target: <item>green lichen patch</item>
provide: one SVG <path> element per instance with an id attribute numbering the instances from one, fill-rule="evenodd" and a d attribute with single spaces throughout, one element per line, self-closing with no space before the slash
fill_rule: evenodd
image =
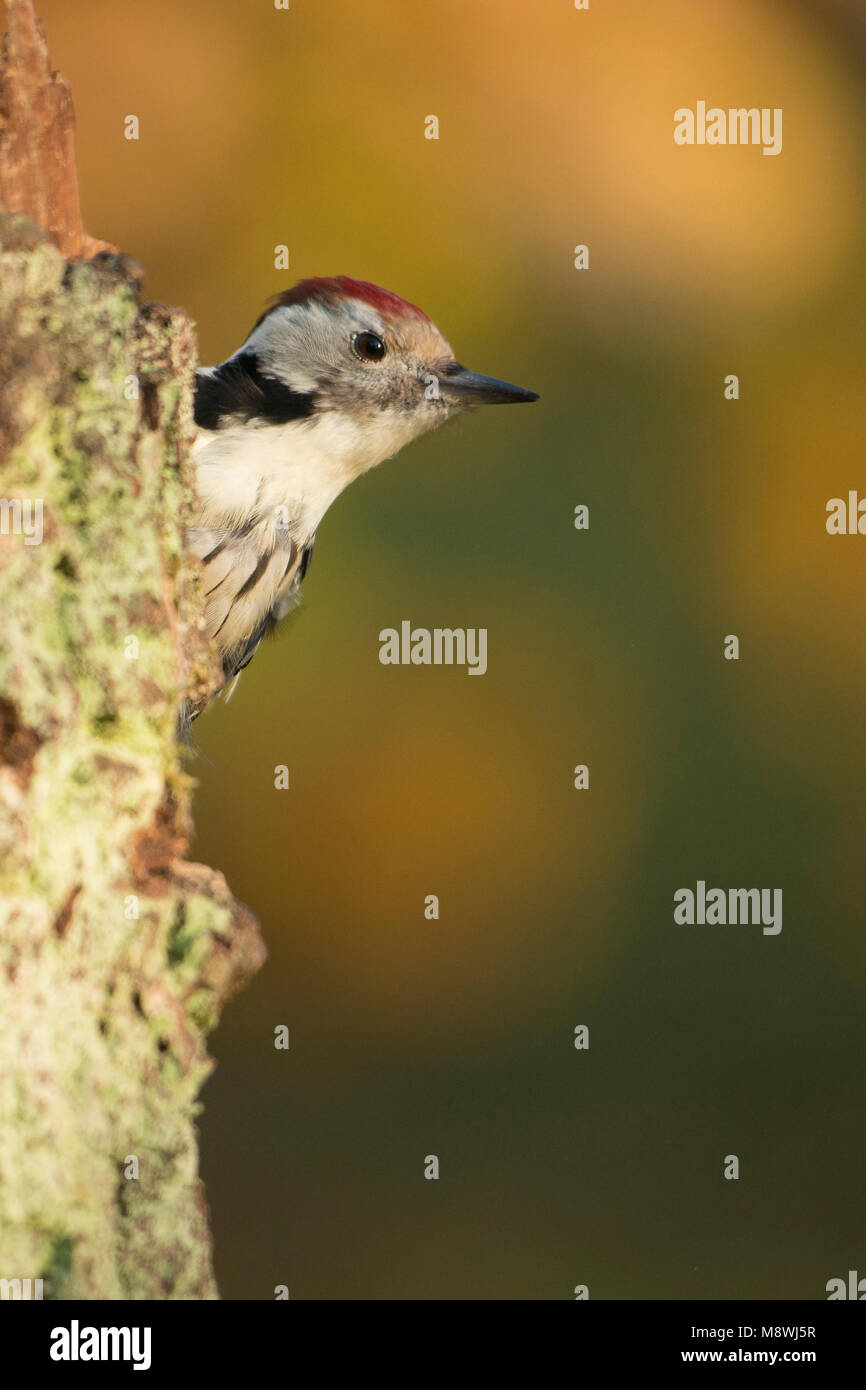
<path id="1" fill-rule="evenodd" d="M 68 1298 L 208 1298 L 216 1296 L 194 1127 L 199 1091 L 211 1067 L 205 1042 L 226 998 L 262 961 L 257 925 L 232 898 L 219 875 L 183 862 L 190 831 L 191 779 L 182 766 L 175 736 L 177 703 L 184 694 L 207 691 L 214 681 L 214 656 L 204 638 L 197 578 L 184 555 L 183 528 L 193 502 L 189 451 L 195 346 L 191 323 L 178 311 L 138 304 L 138 273 L 129 261 L 113 255 L 69 266 L 20 219 L 0 217 L 0 497 L 41 503 L 41 536 L 31 545 L 22 534 L 0 534 L 0 607 L 9 639 L 0 644 L 0 1153 L 0 1275 L 45 1279 L 46 1296 Z"/>

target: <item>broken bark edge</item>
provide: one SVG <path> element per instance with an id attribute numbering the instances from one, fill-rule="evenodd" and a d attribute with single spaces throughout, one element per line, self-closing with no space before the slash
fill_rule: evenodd
<path id="1" fill-rule="evenodd" d="M 40 227 L 69 261 L 88 259 L 105 252 L 117 252 L 115 247 L 86 233 L 81 213 L 75 152 L 75 115 L 68 83 L 60 72 L 52 70 L 44 30 L 35 13 L 32 0 L 8 0 L 8 26 L 0 48 L 0 202 L 8 211 L 25 213 Z"/>

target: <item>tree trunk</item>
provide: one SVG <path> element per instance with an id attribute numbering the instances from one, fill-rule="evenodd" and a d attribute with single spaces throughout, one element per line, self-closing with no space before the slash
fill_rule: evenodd
<path id="1" fill-rule="evenodd" d="M 71 105 L 52 74 L 29 0 L 13 0 L 5 68 L 0 77 L 0 195 L 18 211 L 0 216 L 0 1027 L 0 1279 L 43 1279 L 45 1298 L 217 1298 L 194 1126 L 198 1093 L 211 1068 L 205 1044 L 226 997 L 259 967 L 264 953 L 256 921 L 229 893 L 219 873 L 182 861 L 189 840 L 191 780 L 182 767 L 175 734 L 178 701 L 213 689 L 217 664 L 203 634 L 197 579 L 183 553 L 183 525 L 193 497 L 188 453 L 195 346 L 192 325 L 182 312 L 138 304 L 135 263 L 108 251 L 83 261 L 97 246 L 79 223 L 74 168 L 50 169 L 44 150 L 71 149 Z M 51 141 L 52 120 L 66 133 Z M 38 215 L 47 235 L 22 213 Z"/>

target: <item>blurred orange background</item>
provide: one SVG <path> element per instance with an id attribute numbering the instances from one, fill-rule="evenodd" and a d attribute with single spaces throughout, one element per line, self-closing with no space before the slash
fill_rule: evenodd
<path id="1" fill-rule="evenodd" d="M 129 5 L 38 0 L 54 60 L 73 84 L 86 226 L 145 264 L 147 296 L 184 305 L 198 322 L 202 361 L 218 362 L 239 346 L 266 298 L 304 275 L 343 273 L 379 282 L 426 308 L 468 366 L 539 390 L 538 406 L 476 414 L 421 442 L 350 489 L 322 524 L 302 609 L 257 656 L 232 698 L 198 722 L 197 858 L 219 867 L 261 920 L 271 956 L 256 982 L 229 1007 L 213 1045 L 220 1066 L 205 1090 L 201 1148 L 224 1296 L 336 1299 L 565 1299 L 582 1283 L 594 1298 L 823 1298 L 827 1280 L 864 1265 L 862 1020 L 866 539 L 826 535 L 825 503 L 863 484 L 865 22 L 861 6 L 728 0 L 595 3 L 582 13 L 565 0 L 316 1 L 196 0 Z M 489 672 L 380 666 L 378 632 L 402 621 L 489 629 Z M 697 882 L 784 889 L 784 930 L 674 926 L 672 893 Z M 672 113 L 697 104 L 783 108 L 784 151 L 675 146 Z M 740 636 L 740 662 L 722 659 L 725 634 Z M 573 790 L 574 764 L 590 765 L 590 790 Z M 274 1052 L 273 1028 L 291 1027 L 291 1051 Z M 273 790 L 274 765 L 290 766 L 291 790 Z M 722 1179 L 728 1153 L 740 1155 L 740 1181 Z M 442 1177 L 424 1181 L 424 1155 L 436 1153 Z M 575 245 L 589 245 L 590 270 L 573 269 Z M 589 1025 L 590 1050 L 573 1049 L 575 1025 Z M 577 503 L 590 506 L 589 531 L 572 526 Z M 139 116 L 140 140 L 122 138 L 126 115 Z M 290 271 L 273 269 L 277 244 L 289 246 Z M 727 374 L 740 376 L 740 400 L 724 400 Z M 440 895 L 440 920 L 424 919 L 429 893 Z M 429 114 L 439 118 L 439 141 L 423 138 Z"/>

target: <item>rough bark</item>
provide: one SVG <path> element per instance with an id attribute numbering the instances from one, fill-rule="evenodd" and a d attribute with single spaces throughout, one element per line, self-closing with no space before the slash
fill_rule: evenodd
<path id="1" fill-rule="evenodd" d="M 183 767 L 175 736 L 178 702 L 212 688 L 217 669 L 202 630 L 197 579 L 183 555 L 183 526 L 193 491 L 188 455 L 195 346 L 192 325 L 182 312 L 138 303 L 139 272 L 131 260 L 107 253 L 84 261 L 95 245 L 69 211 L 75 171 L 56 182 L 60 203 L 52 204 L 43 135 L 29 144 L 8 113 L 46 111 L 19 71 L 10 86 L 10 44 L 0 94 L 0 190 L 25 189 L 16 207 L 45 218 L 50 237 L 19 211 L 0 220 L 0 1278 L 43 1278 L 45 1298 L 216 1298 L 194 1123 L 199 1090 L 211 1067 L 205 1043 L 227 996 L 257 968 L 264 954 L 257 925 L 214 871 L 183 861 L 190 832 L 191 779 Z M 30 0 L 13 0 L 11 20 L 32 40 Z M 68 94 L 55 104 L 61 131 L 71 130 Z M 57 90 L 45 57 L 41 77 Z M 30 92 L 16 109 L 9 92 Z"/>
<path id="2" fill-rule="evenodd" d="M 9 0 L 8 30 L 3 40 L 0 92 L 0 140 L 3 154 L 0 163 L 0 204 L 9 212 L 22 212 L 29 216 L 67 257 L 93 256 L 101 251 L 117 249 L 86 235 L 81 215 L 74 144 L 74 110 L 68 85 L 60 72 L 52 72 L 43 30 L 33 11 L 32 0 Z"/>

